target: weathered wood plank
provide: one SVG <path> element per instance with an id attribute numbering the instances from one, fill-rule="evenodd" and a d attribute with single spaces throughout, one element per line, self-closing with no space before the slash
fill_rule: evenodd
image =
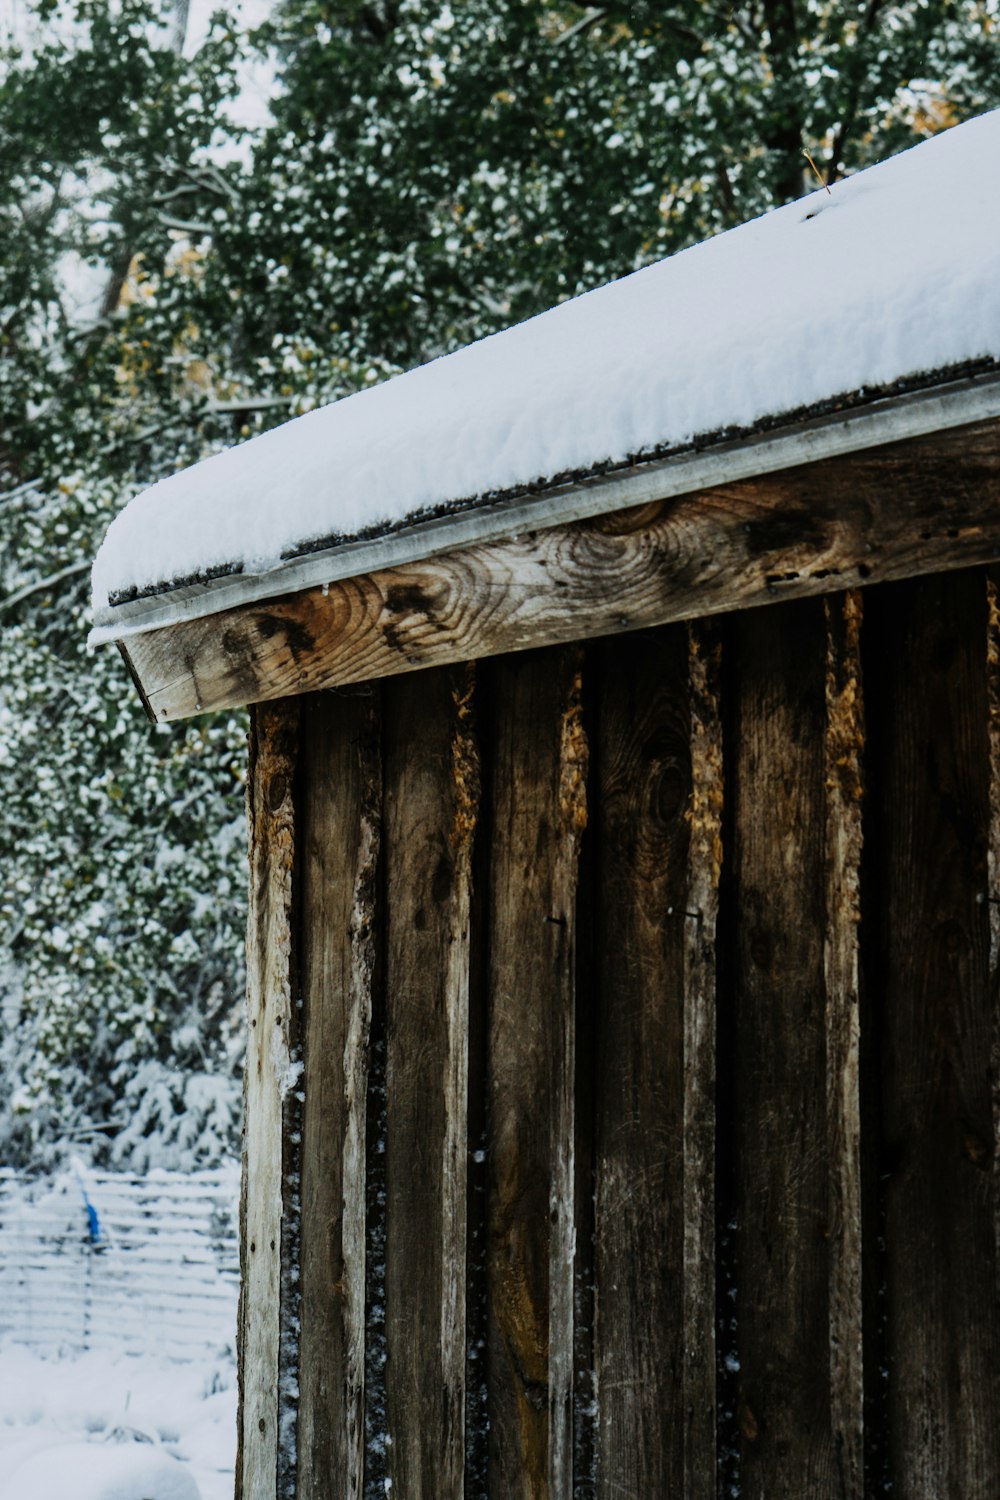
<path id="1" fill-rule="evenodd" d="M 1000 424 L 992 422 L 685 495 L 640 509 L 460 550 L 132 637 L 121 645 L 155 719 L 171 719 L 206 710 L 567 640 L 600 636 L 734 609 L 992 560 L 1000 553 Z"/>
<path id="2" fill-rule="evenodd" d="M 574 1166 L 574 1202 L 575 1224 L 574 1285 L 573 1500 L 597 1500 L 597 1462 L 599 1430 L 595 1359 L 596 1288 L 596 1134 L 597 1092 L 601 1038 L 599 993 L 598 932 L 601 891 L 597 875 L 598 857 L 594 836 L 581 841 L 576 893 Z M 585 719 L 596 714 L 597 684 L 593 652 L 584 651 Z"/>
<path id="3" fill-rule="evenodd" d="M 303 699 L 299 908 L 301 1028 L 303 1039 L 300 1276 L 301 1322 L 299 1386 L 298 1496 L 303 1500 L 362 1500 L 364 1467 L 366 1105 L 376 930 L 376 881 L 381 832 L 380 708 L 377 688 L 316 695 Z"/>
<path id="4" fill-rule="evenodd" d="M 600 788 L 595 830 L 600 851 L 597 955 L 601 1012 L 599 1043 L 596 1157 L 596 1305 L 595 1356 L 599 1409 L 598 1496 L 682 1494 L 684 1451 L 684 1316 L 685 973 L 691 759 L 687 632 L 679 626 L 604 644 L 599 656 L 598 763 Z"/>
<path id="5" fill-rule="evenodd" d="M 990 818 L 988 846 L 987 879 L 990 942 L 989 951 L 989 988 L 993 1009 L 993 1035 L 990 1074 L 993 1108 L 993 1195 L 997 1264 L 1000 1269 L 1000 569 L 989 569 L 987 576 L 987 684 L 989 740 L 989 796 Z"/>
<path id="6" fill-rule="evenodd" d="M 261 707 L 252 716 L 248 786 L 250 881 L 247 947 L 247 1010 L 249 1029 L 245 1070 L 245 1117 L 241 1227 L 241 1296 L 239 1342 L 238 1500 L 277 1500 L 280 1471 L 286 1464 L 294 1434 L 283 1429 L 288 1391 L 282 1368 L 282 1233 L 285 1202 L 285 1102 L 290 1076 L 294 948 L 295 778 L 298 749 L 300 706 L 294 701 Z"/>
<path id="7" fill-rule="evenodd" d="M 463 1500 L 465 1472 L 467 1129 L 472 858 L 479 803 L 479 761 L 473 726 L 474 668 L 445 669 L 387 685 L 385 742 L 387 1135 L 386 1142 L 386 1286 L 388 1466 L 394 1492 L 414 1500 Z"/>
<path id="8" fill-rule="evenodd" d="M 488 1258 L 490 1403 L 489 1478 L 491 1500 L 570 1500 L 572 1491 L 573 1294 L 574 1286 L 574 1001 L 575 901 L 579 841 L 586 822 L 587 743 L 581 713 L 581 661 L 576 651 L 554 651 L 501 661 L 493 675 L 495 727 L 492 790 L 494 815 L 489 938 L 489 1035 L 490 1213 Z"/>
<path id="9" fill-rule="evenodd" d="M 862 1284 L 862 1230 L 859 948 L 864 730 L 861 654 L 862 594 L 853 592 L 827 598 L 825 777 L 826 904 L 824 946 L 827 1148 L 830 1178 L 829 1236 L 830 1250 L 830 1384 L 831 1424 L 837 1476 L 834 1494 L 846 1500 L 861 1500 L 864 1494 Z"/>
<path id="10" fill-rule="evenodd" d="M 488 1489 L 489 1428 L 488 1369 L 488 1247 L 489 1203 L 488 1040 L 489 1032 L 487 967 L 488 902 L 492 836 L 488 795 L 491 778 L 487 757 L 492 738 L 489 716 L 489 696 L 480 680 L 475 696 L 476 733 L 481 755 L 480 776 L 481 783 L 480 826 L 473 849 L 469 1014 L 467 1127 L 468 1131 L 467 1193 L 466 1328 L 467 1340 L 465 1432 L 466 1442 L 465 1500 L 486 1500 Z"/>
<path id="11" fill-rule="evenodd" d="M 717 926 L 723 853 L 722 820 L 725 797 L 721 692 L 721 635 L 715 622 L 697 622 L 688 627 L 691 765 L 690 827 L 684 924 L 683 1213 L 684 1231 L 683 1278 L 683 1391 L 684 1441 L 682 1494 L 689 1500 L 714 1500 L 716 1489 L 716 1203 L 715 1199 Z"/>
<path id="12" fill-rule="evenodd" d="M 883 796 L 884 896 L 883 1127 L 891 1475 L 894 1489 L 910 1500 L 984 1500 L 996 1494 L 1000 1469 L 1000 1332 L 994 1206 L 994 1120 L 989 1069 L 994 1039 L 994 1001 L 989 989 L 988 840 L 990 826 L 986 587 L 982 572 L 907 583 L 879 598 L 880 660 L 889 664 L 878 682 L 888 734 Z"/>
<path id="13" fill-rule="evenodd" d="M 823 948 L 825 875 L 823 858 L 826 637 L 822 603 L 814 602 L 753 612 L 742 618 L 733 642 L 735 659 L 733 884 L 737 917 L 735 958 L 736 1122 L 738 1193 L 739 1424 L 741 1436 L 741 1493 L 750 1500 L 789 1500 L 838 1494 L 830 1410 L 828 1180 L 826 1153 L 825 1025 Z"/>

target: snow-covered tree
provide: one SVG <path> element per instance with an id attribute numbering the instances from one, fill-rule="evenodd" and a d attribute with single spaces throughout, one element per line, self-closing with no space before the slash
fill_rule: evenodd
<path id="1" fill-rule="evenodd" d="M 244 835 L 241 785 L 245 727 L 237 715 L 167 730 L 148 726 L 113 654 L 86 655 L 87 566 L 111 515 L 149 477 L 200 456 L 233 436 L 233 420 L 191 358 L 198 271 L 173 221 L 184 222 L 193 190 L 201 214 L 230 193 L 215 157 L 227 139 L 224 104 L 234 86 L 235 37 L 216 27 L 193 59 L 180 56 L 172 21 L 139 0 L 119 4 L 40 5 L 20 51 L 9 46 L 0 85 L 0 373 L 0 625 L 0 985 L 2 992 L 0 1127 L 8 1155 L 35 1157 L 69 1136 L 136 1165 L 155 1151 L 163 1164 L 210 1160 L 231 1144 L 236 1123 Z"/>
<path id="2" fill-rule="evenodd" d="M 85 656 L 87 566 L 110 516 L 142 485 L 231 441 L 487 333 L 758 213 L 808 187 L 815 171 L 836 177 L 1000 101 L 1000 0 L 773 0 L 717 5 L 710 0 L 589 5 L 523 0 L 253 0 L 253 10 L 225 6 L 183 43 L 189 5 L 137 0 L 24 0 L 25 23 L 0 56 L 0 785 L 0 1061 L 5 1079 L 0 1130 L 10 1150 L 36 1154 L 71 1133 L 121 1161 L 206 1159 L 223 1148 L 236 1118 L 243 872 L 242 791 L 243 721 L 233 714 L 173 728 L 148 726 L 115 655 Z M 268 79 L 270 111 L 247 117 L 246 93 Z"/>

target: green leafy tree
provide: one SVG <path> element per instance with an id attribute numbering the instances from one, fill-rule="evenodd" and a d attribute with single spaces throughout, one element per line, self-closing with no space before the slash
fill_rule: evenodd
<path id="1" fill-rule="evenodd" d="M 805 151 L 827 178 L 855 170 L 1000 101 L 1000 0 L 778 0 L 584 5 L 523 0 L 281 0 L 254 31 L 225 7 L 196 51 L 179 46 L 186 8 L 147 0 L 38 0 L 28 42 L 7 46 L 0 77 L 0 611 L 0 754 L 4 791 L 0 823 L 0 1056 L 9 1086 L 3 1128 L 11 1149 L 34 1153 L 70 1134 L 100 1140 L 115 1160 L 196 1159 L 222 1149 L 235 1121 L 243 875 L 241 813 L 242 719 L 231 715 L 173 729 L 148 727 L 113 653 L 85 657 L 86 567 L 111 515 L 138 487 L 260 428 L 461 345 L 798 195 L 814 181 Z M 253 129 L 233 124 L 242 68 L 253 58 L 274 72 L 270 119 Z"/>

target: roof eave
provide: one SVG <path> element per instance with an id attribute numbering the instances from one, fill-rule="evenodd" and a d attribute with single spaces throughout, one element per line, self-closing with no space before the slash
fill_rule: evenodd
<path id="1" fill-rule="evenodd" d="M 251 604 L 476 545 L 486 545 L 520 533 L 538 531 L 866 449 L 1000 417 L 1000 373 L 994 368 L 886 396 L 858 393 L 853 405 L 776 425 L 750 435 L 729 436 L 608 474 L 583 478 L 425 518 L 382 535 L 353 540 L 291 558 L 264 573 L 229 572 L 95 611 L 92 645 L 132 637 Z"/>

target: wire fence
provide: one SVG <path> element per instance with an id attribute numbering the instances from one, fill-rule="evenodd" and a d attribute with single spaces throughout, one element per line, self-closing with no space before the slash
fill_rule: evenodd
<path id="1" fill-rule="evenodd" d="M 90 1171 L 79 1163 L 52 1178 L 34 1178 L 0 1168 L 0 1338 L 21 1342 L 41 1354 L 66 1356 L 101 1348 L 190 1360 L 234 1347 L 239 1286 L 238 1204 L 239 1170 L 234 1166 L 193 1174 L 156 1171 L 142 1177 Z"/>

